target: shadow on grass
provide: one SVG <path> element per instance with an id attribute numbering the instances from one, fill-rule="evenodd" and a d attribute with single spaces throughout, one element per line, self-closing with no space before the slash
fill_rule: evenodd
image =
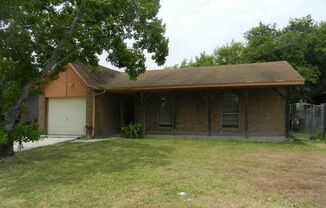
<path id="1" fill-rule="evenodd" d="M 307 145 L 307 140 L 304 140 L 295 138 L 294 140 L 293 138 L 293 143 L 296 145 L 303 145 L 307 146 L 308 144 Z"/>
<path id="2" fill-rule="evenodd" d="M 68 143 L 56 145 L 24 152 L 17 154 L 14 159 L 0 163 L 1 174 L 0 172 L 1 182 L 1 186 L 5 188 L 5 192 L 0 194 L 21 194 L 38 190 L 46 190 L 48 186 L 55 185 L 66 185 L 73 184 L 79 181 L 86 179 L 99 173 L 107 175 L 128 171 L 132 172 L 133 169 L 150 168 L 155 168 L 166 165 L 170 163 L 169 157 L 174 148 L 170 146 L 157 146 L 146 144 L 136 140 L 126 140 L 119 139 L 110 141 L 95 143 Z"/>

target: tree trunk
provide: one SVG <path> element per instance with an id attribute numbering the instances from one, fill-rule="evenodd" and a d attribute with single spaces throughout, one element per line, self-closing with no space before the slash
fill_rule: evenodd
<path id="1" fill-rule="evenodd" d="M 67 41 L 69 40 L 76 29 L 78 23 L 82 16 L 84 12 L 84 7 L 87 0 L 82 0 L 80 4 L 80 8 L 72 22 L 66 38 L 62 39 L 52 53 L 49 63 L 41 72 L 40 78 L 43 78 L 47 76 L 52 73 L 57 74 L 56 68 L 60 65 L 64 63 L 68 57 L 65 57 L 60 60 L 60 52 L 63 48 Z M 17 100 L 16 104 L 10 110 L 7 115 L 5 130 L 9 136 L 13 131 L 16 123 L 19 119 L 24 101 L 28 98 L 30 91 L 38 82 L 39 80 L 36 79 L 26 84 L 22 90 L 22 92 Z M 13 147 L 13 140 L 9 140 L 7 144 L 0 148 L 0 158 L 3 157 L 9 156 L 14 154 Z M 2 85 L 4 79 L 3 77 L 0 84 Z"/>
<path id="2" fill-rule="evenodd" d="M 14 155 L 13 145 L 13 141 L 8 141 L 8 143 L 7 144 L 0 147 L 0 158 L 3 158 L 8 157 Z"/>
<path id="3" fill-rule="evenodd" d="M 29 93 L 31 89 L 34 84 L 34 82 L 29 82 L 31 83 L 26 84 L 22 91 L 22 92 L 15 105 L 9 112 L 7 115 L 8 119 L 7 117 L 5 128 L 7 135 L 9 135 L 13 132 L 15 124 L 18 121 L 21 114 L 22 109 L 24 101 L 28 98 Z M 9 140 L 6 144 L 1 147 L 0 148 L 0 158 L 2 157 L 6 157 L 10 156 L 14 154 L 13 147 L 14 140 L 13 142 L 13 140 L 9 138 Z"/>

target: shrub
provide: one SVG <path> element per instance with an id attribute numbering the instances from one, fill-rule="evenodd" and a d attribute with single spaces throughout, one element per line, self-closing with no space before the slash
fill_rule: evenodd
<path id="1" fill-rule="evenodd" d="M 39 129 L 37 125 L 33 124 L 26 125 L 21 123 L 19 123 L 15 126 L 14 130 L 10 136 L 15 140 L 13 141 L 27 142 L 40 140 L 42 138 L 41 136 L 43 132 Z"/>
<path id="2" fill-rule="evenodd" d="M 4 145 L 8 142 L 8 136 L 2 127 L 0 127 L 0 147 Z"/>
<path id="3" fill-rule="evenodd" d="M 5 126 L 0 125 L 0 147 L 6 145 L 10 139 L 10 141 L 18 142 L 19 144 L 19 149 L 20 151 L 23 147 L 22 143 L 25 142 L 36 141 L 42 139 L 42 130 L 39 129 L 37 125 L 33 124 L 27 124 L 17 123 L 14 128 L 14 131 L 9 135 L 5 132 L 4 127 Z"/>
<path id="4" fill-rule="evenodd" d="M 142 127 L 143 127 L 141 123 L 137 122 L 139 123 L 131 123 L 127 125 L 125 125 L 122 127 L 123 137 L 133 139 L 142 138 Z"/>
<path id="5" fill-rule="evenodd" d="M 326 138 L 325 134 L 322 132 L 319 131 L 317 132 L 310 137 L 312 141 L 313 140 L 325 140 Z"/>

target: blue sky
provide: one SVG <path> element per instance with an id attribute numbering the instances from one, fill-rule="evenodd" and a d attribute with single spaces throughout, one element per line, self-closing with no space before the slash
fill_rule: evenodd
<path id="1" fill-rule="evenodd" d="M 210 53 L 218 46 L 228 43 L 232 40 L 238 41 L 242 41 L 244 32 L 255 26 L 261 21 L 264 23 L 276 23 L 278 27 L 282 27 L 286 25 L 290 18 L 298 18 L 311 14 L 313 19 L 320 21 L 326 21 L 326 0 L 161 0 L 161 8 L 159 15 L 166 25 L 166 36 L 169 37 L 169 54 L 165 66 L 170 66 L 181 63 L 184 58 L 191 58 L 203 51 Z M 146 63 L 148 69 L 155 69 L 160 68 L 150 58 L 149 54 Z M 106 66 L 110 67 L 110 64 L 106 62 L 104 56 L 100 56 L 100 64 Z"/>

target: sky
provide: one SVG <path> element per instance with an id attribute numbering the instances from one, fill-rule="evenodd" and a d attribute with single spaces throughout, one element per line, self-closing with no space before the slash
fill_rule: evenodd
<path id="1" fill-rule="evenodd" d="M 285 26 L 291 18 L 299 18 L 310 14 L 315 21 L 326 21 L 326 0 L 161 0 L 161 8 L 158 17 L 161 18 L 166 25 L 166 35 L 169 39 L 169 55 L 164 66 L 158 66 L 151 60 L 150 55 L 147 55 L 146 67 L 150 70 L 171 66 L 181 63 L 183 59 L 188 59 L 197 55 L 204 51 L 210 54 L 217 47 L 231 42 L 232 40 L 237 41 L 244 41 L 243 34 L 251 28 L 258 25 L 260 21 L 267 24 L 276 23 L 279 28 Z M 105 54 L 100 56 L 99 64 L 109 67 L 113 67 L 105 61 Z"/>

